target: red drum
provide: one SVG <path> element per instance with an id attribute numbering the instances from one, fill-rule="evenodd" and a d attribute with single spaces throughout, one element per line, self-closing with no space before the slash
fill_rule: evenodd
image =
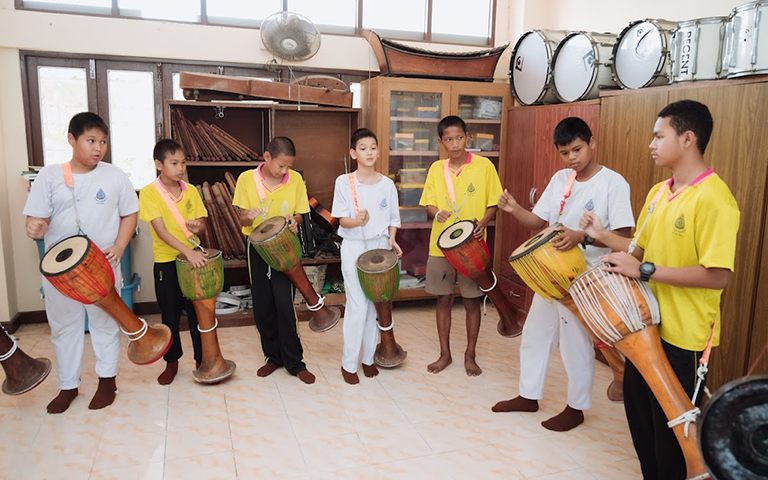
<path id="1" fill-rule="evenodd" d="M 0 362 L 7 377 L 2 385 L 2 392 L 8 395 L 19 395 L 28 392 L 44 381 L 50 372 L 51 368 L 51 361 L 46 358 L 33 359 L 17 347 L 17 342 L 6 333 L 5 329 L 0 326 Z"/>
<path id="2" fill-rule="evenodd" d="M 40 271 L 53 286 L 65 296 L 85 304 L 96 304 L 117 321 L 121 328 L 129 337 L 128 356 L 131 361 L 141 365 L 155 362 L 163 356 L 170 346 L 172 339 L 170 329 L 162 324 L 148 326 L 145 320 L 138 318 L 125 304 L 115 291 L 112 268 L 102 251 L 86 236 L 73 236 L 56 243 L 40 261 Z"/>
<path id="3" fill-rule="evenodd" d="M 520 335 L 522 331 L 525 315 L 512 305 L 497 286 L 496 275 L 492 272 L 489 250 L 485 241 L 474 237 L 473 232 L 475 228 L 474 222 L 465 220 L 457 222 L 445 229 L 438 238 L 438 246 L 450 264 L 461 274 L 470 278 L 476 282 L 482 291 L 486 293 L 498 310 L 500 317 L 497 329 L 501 335 L 509 337 Z"/>

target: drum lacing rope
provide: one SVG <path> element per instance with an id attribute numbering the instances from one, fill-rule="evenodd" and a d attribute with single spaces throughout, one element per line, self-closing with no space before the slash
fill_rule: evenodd
<path id="1" fill-rule="evenodd" d="M 491 273 L 493 276 L 494 281 L 492 286 L 488 289 L 484 289 L 478 286 L 479 290 L 484 293 L 486 293 L 486 294 L 483 299 L 483 315 L 487 315 L 487 302 L 489 298 L 487 294 L 489 292 L 496 288 L 497 284 L 497 278 L 494 272 L 492 270 Z"/>
<path id="2" fill-rule="evenodd" d="M 142 323 L 142 327 L 138 331 L 131 333 L 127 332 L 120 326 L 120 330 L 129 337 L 129 341 L 136 341 L 141 339 L 145 335 L 148 330 L 148 325 L 145 319 L 139 318 Z M 136 338 L 130 338 L 134 335 L 140 335 Z"/>
<path id="3" fill-rule="evenodd" d="M 382 327 L 378 320 L 378 318 L 376 321 L 378 329 L 383 332 L 392 330 L 392 327 L 393 329 L 395 323 L 394 318 L 391 318 L 391 324 L 387 327 Z"/>
<path id="4" fill-rule="evenodd" d="M 218 326 L 218 320 L 216 317 L 215 320 L 214 326 L 209 329 L 204 330 L 200 329 L 199 323 L 197 327 L 199 332 L 200 333 L 209 333 L 215 330 Z"/>
<path id="5" fill-rule="evenodd" d="M 318 303 L 312 306 L 307 306 L 308 311 L 317 311 L 324 307 L 324 303 L 325 297 L 323 296 L 319 296 Z"/>
<path id="6" fill-rule="evenodd" d="M 9 337 L 12 342 L 12 346 L 8 352 L 2 355 L 0 355 L 0 362 L 2 362 L 8 360 L 16 351 L 18 347 L 18 343 L 16 339 L 14 337 L 10 336 Z"/>

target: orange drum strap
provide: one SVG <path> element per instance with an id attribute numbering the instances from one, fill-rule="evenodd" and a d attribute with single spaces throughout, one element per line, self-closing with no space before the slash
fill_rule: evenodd
<path id="1" fill-rule="evenodd" d="M 359 199 L 357 190 L 356 185 L 354 173 L 347 173 L 350 187 L 351 196 L 353 204 L 355 215 L 359 213 L 360 208 L 359 203 Z"/>
<path id="2" fill-rule="evenodd" d="M 454 214 L 454 221 L 458 221 L 459 219 L 458 213 L 465 203 L 467 196 L 466 191 L 461 205 L 457 207 L 456 201 L 456 197 L 453 182 L 451 178 L 449 164 L 451 159 L 446 159 L 443 163 L 443 168 L 444 176 L 448 193 L 448 196 L 447 200 Z M 468 151 L 467 159 L 464 165 L 456 172 L 456 176 L 459 175 L 464 167 L 471 162 L 472 153 Z"/>
<path id="3" fill-rule="evenodd" d="M 74 191 L 74 183 L 71 162 L 66 162 L 62 164 L 62 168 L 65 182 L 65 184 L 70 191 L 72 196 L 76 219 L 76 225 L 78 229 L 78 234 L 81 234 L 87 236 L 81 229 L 81 224 L 77 207 L 77 203 Z"/>
<path id="4" fill-rule="evenodd" d="M 191 244 L 197 247 L 201 246 L 195 241 L 193 233 L 188 228 L 180 212 L 179 211 L 175 201 L 171 197 L 171 195 L 167 188 L 162 183 L 159 176 L 153 184 L 154 187 L 160 195 L 172 215 L 185 236 Z M 182 181 L 180 181 L 182 192 L 186 189 L 186 184 Z"/>
<path id="5" fill-rule="evenodd" d="M 572 188 L 577 176 L 577 172 L 574 170 L 571 174 L 565 187 L 563 194 L 563 198 L 560 203 L 560 207 L 558 215 L 558 219 L 561 217 L 567 200 L 571 194 Z"/>

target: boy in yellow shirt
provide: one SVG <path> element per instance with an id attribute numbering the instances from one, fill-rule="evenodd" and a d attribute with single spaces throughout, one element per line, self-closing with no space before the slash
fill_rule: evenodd
<path id="1" fill-rule="evenodd" d="M 450 350 L 451 309 L 453 304 L 455 288 L 458 283 L 466 313 L 467 335 L 467 345 L 464 362 L 467 375 L 478 376 L 483 372 L 476 362 L 476 346 L 479 333 L 481 312 L 480 299 L 484 294 L 473 280 L 458 273 L 446 259 L 437 244 L 437 240 L 441 233 L 454 222 L 462 220 L 477 220 L 474 237 L 485 238 L 487 225 L 496 216 L 498 200 L 503 190 L 494 165 L 486 158 L 466 152 L 467 135 L 465 122 L 457 116 L 447 116 L 438 123 L 439 141 L 450 157 L 433 163 L 429 170 L 420 202 L 426 209 L 428 215 L 434 219 L 431 231 L 425 291 L 438 297 L 436 314 L 438 335 L 440 343 L 440 358 L 427 367 L 429 372 L 438 373 L 448 366 L 452 361 Z"/>
<path id="2" fill-rule="evenodd" d="M 249 243 L 247 248 L 254 307 L 254 319 L 260 335 L 262 347 L 266 362 L 257 372 L 258 377 L 267 377 L 281 366 L 307 384 L 315 383 L 315 376 L 308 371 L 303 360 L 303 350 L 298 332 L 298 325 L 293 304 L 294 289 L 291 280 L 282 272 L 272 270 Z M 292 141 L 286 137 L 275 137 L 266 147 L 264 155 L 265 162 L 256 169 L 244 172 L 239 176 L 232 203 L 241 209 L 240 218 L 243 233 L 247 236 L 261 223 L 269 218 L 277 216 L 285 217 L 292 232 L 297 233 L 302 214 L 309 212 L 308 196 L 302 176 L 291 168 L 295 160 L 296 150 Z"/>
<path id="3" fill-rule="evenodd" d="M 712 117 L 706 105 L 690 100 L 683 100 L 668 105 L 659 112 L 650 146 L 651 156 L 657 165 L 672 169 L 672 178 L 656 185 L 649 192 L 637 223 L 639 227 L 632 242 L 604 229 L 601 221 L 590 212 L 585 213 L 580 222 L 580 228 L 615 251 L 601 258 L 614 266 L 606 270 L 647 281 L 659 304 L 661 317 L 660 332 L 664 351 L 677 377 L 690 399 L 694 395 L 698 363 L 711 337 L 711 347 L 719 344 L 721 294 L 732 275 L 740 214 L 736 201 L 725 183 L 704 162 L 703 156 L 713 128 Z M 659 403 L 634 365 L 627 358 L 624 379 L 624 398 L 626 415 L 644 479 L 688 479 L 682 451 Z M 632 254 L 627 253 L 631 243 L 635 247 Z M 698 406 L 701 399 L 699 395 L 693 403 Z M 704 391 L 703 381 L 699 393 Z"/>
<path id="4" fill-rule="evenodd" d="M 179 324 L 182 308 L 186 311 L 197 369 L 202 359 L 202 348 L 196 315 L 191 301 L 181 293 L 174 259 L 181 253 L 197 268 L 204 266 L 208 260 L 201 251 L 193 249 L 193 240 L 197 245 L 200 239 L 195 236 L 190 241 L 170 208 L 176 208 L 184 221 L 184 226 L 190 234 L 199 235 L 206 227 L 204 218 L 208 215 L 196 187 L 187 185 L 182 179 L 186 169 L 186 155 L 182 146 L 173 139 L 161 139 L 153 149 L 156 169 L 161 173 L 154 182 L 141 189 L 139 203 L 139 219 L 150 224 L 153 241 L 155 294 L 161 310 L 162 322 L 170 328 L 172 333 L 172 343 L 164 358 L 168 365 L 158 378 L 158 383 L 165 386 L 173 381 L 178 371 L 178 360 L 183 354 L 180 337 Z"/>

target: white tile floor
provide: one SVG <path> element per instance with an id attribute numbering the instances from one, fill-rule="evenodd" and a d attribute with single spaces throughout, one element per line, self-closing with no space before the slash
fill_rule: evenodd
<path id="1" fill-rule="evenodd" d="M 489 408 L 497 401 L 517 395 L 519 338 L 506 339 L 496 334 L 497 313 L 490 307 L 483 323 L 478 349 L 483 375 L 468 378 L 458 360 L 437 376 L 426 372 L 426 365 L 437 358 L 438 348 L 433 303 L 395 305 L 396 339 L 409 352 L 406 362 L 397 369 L 383 371 L 374 379 L 364 378 L 355 387 L 344 384 L 339 370 L 342 345 L 342 326 L 322 334 L 312 333 L 305 322 L 300 325 L 308 368 L 318 376 L 315 385 L 305 385 L 282 369 L 264 379 L 255 374 L 263 359 L 255 326 L 218 330 L 223 355 L 237 363 L 237 372 L 227 383 L 211 387 L 194 384 L 191 374 L 193 363 L 189 335 L 182 332 L 185 351 L 179 374 L 171 386 L 161 386 L 155 382 L 165 363 L 137 367 L 123 356 L 118 382 L 119 394 L 113 405 L 97 412 L 86 409 L 96 386 L 93 353 L 87 340 L 80 395 L 63 415 L 47 415 L 44 408 L 58 391 L 53 350 L 47 325 L 25 325 L 17 333 L 22 348 L 31 356 L 47 356 L 54 361 L 54 370 L 43 384 L 23 397 L 0 396 L 0 479 L 34 479 L 101 480 L 112 479 L 314 479 L 499 479 L 616 480 L 641 478 L 621 405 L 609 403 L 604 393 L 612 376 L 607 366 L 597 364 L 593 406 L 583 425 L 567 433 L 551 433 L 539 423 L 560 411 L 565 405 L 565 374 L 558 353 L 553 354 L 545 398 L 538 413 L 492 413 Z M 461 359 L 466 342 L 463 308 L 455 307 L 452 340 L 454 359 Z"/>

